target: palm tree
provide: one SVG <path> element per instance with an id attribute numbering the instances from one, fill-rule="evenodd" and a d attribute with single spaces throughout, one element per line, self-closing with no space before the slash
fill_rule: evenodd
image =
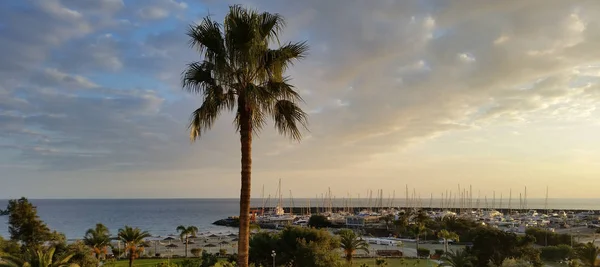
<path id="1" fill-rule="evenodd" d="M 368 243 L 363 239 L 357 236 L 354 231 L 346 229 L 339 231 L 340 239 L 340 245 L 344 252 L 346 261 L 351 265 L 352 263 L 353 254 L 358 250 L 361 250 L 369 254 L 368 246 L 369 247 Z"/>
<path id="2" fill-rule="evenodd" d="M 46 250 L 39 249 L 31 252 L 32 258 L 31 262 L 24 261 L 17 257 L 9 255 L 4 254 L 0 254 L 0 267 L 68 267 L 78 267 L 78 264 L 69 264 L 69 262 L 75 254 L 71 253 L 60 256 L 53 260 L 56 247 L 51 247 Z"/>
<path id="3" fill-rule="evenodd" d="M 600 250 L 599 248 L 595 246 L 593 242 L 589 242 L 576 249 L 576 254 L 577 258 L 581 260 L 583 262 L 584 266 L 593 267 L 597 266 L 596 262 L 598 259 L 598 255 L 600 254 Z"/>
<path id="4" fill-rule="evenodd" d="M 394 215 L 392 214 L 388 214 L 386 215 L 385 215 L 381 217 L 380 216 L 380 220 L 384 222 L 386 226 L 386 229 L 389 230 L 389 226 L 390 222 L 392 222 L 394 219 Z"/>
<path id="5" fill-rule="evenodd" d="M 459 241 L 459 237 L 456 233 L 447 231 L 448 230 L 442 229 L 444 230 L 439 231 L 437 235 L 438 237 L 444 240 L 444 249 L 447 254 L 448 251 L 448 240 L 451 239 L 455 241 Z"/>
<path id="6" fill-rule="evenodd" d="M 198 228 L 194 226 L 190 226 L 186 227 L 182 225 L 181 225 L 176 228 L 176 229 L 180 234 L 180 238 L 183 243 L 184 241 L 185 247 L 185 256 L 187 259 L 188 255 L 188 241 L 190 236 L 194 236 L 198 233 Z"/>
<path id="7" fill-rule="evenodd" d="M 461 249 L 455 251 L 447 252 L 443 255 L 441 259 L 447 264 L 453 267 L 469 267 L 473 266 L 473 262 L 476 258 L 472 255 L 466 250 L 465 249 Z"/>
<path id="8" fill-rule="evenodd" d="M 222 25 L 206 16 L 200 24 L 191 26 L 188 32 L 190 44 L 200 52 L 202 57 L 200 61 L 189 64 L 182 77 L 182 87 L 189 92 L 201 94 L 204 102 L 192 113 L 189 126 L 191 140 L 195 141 L 206 131 L 212 127 L 215 121 L 223 111 L 235 112 L 234 124 L 240 135 L 241 151 L 241 177 L 239 242 L 238 251 L 238 266 L 248 267 L 250 195 L 251 193 L 252 137 L 261 130 L 269 116 L 273 118 L 275 127 L 280 133 L 294 140 L 300 140 L 302 135 L 300 129 L 307 126 L 306 113 L 296 104 L 302 100 L 284 73 L 294 60 L 303 58 L 308 50 L 306 43 L 289 43 L 274 49 L 269 48 L 269 44 L 279 43 L 278 37 L 285 24 L 282 16 L 278 14 L 262 13 L 235 5 L 230 7 Z"/>
<path id="9" fill-rule="evenodd" d="M 98 259 L 107 253 L 107 248 L 110 244 L 110 234 L 109 230 L 104 224 L 98 223 L 95 227 L 87 230 L 83 240 L 84 244 L 90 247 L 93 251 L 97 258 Z"/>
<path id="10" fill-rule="evenodd" d="M 138 228 L 133 228 L 129 226 L 124 226 L 124 228 L 120 229 L 119 228 L 118 237 L 120 241 L 124 242 L 125 246 L 125 251 L 128 255 L 129 261 L 129 267 L 132 267 L 134 259 L 138 257 L 140 252 L 144 251 L 144 248 L 138 246 L 144 242 L 144 238 L 150 237 L 151 236 L 147 231 L 143 231 Z"/>
<path id="11" fill-rule="evenodd" d="M 421 210 L 415 214 L 413 218 L 414 226 L 413 224 L 412 231 L 413 233 L 416 237 L 416 246 L 417 252 L 419 248 L 420 236 L 429 229 L 426 228 L 426 222 L 430 219 L 424 211 Z"/>

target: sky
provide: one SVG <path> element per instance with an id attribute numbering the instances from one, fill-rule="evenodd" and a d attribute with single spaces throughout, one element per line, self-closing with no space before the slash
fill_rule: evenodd
<path id="1" fill-rule="evenodd" d="M 189 141 L 187 126 L 190 113 L 201 104 L 201 98 L 181 90 L 181 72 L 189 62 L 200 59 L 200 55 L 189 46 L 186 29 L 206 16 L 221 21 L 231 3 L 283 15 L 287 23 L 281 41 L 308 41 L 310 54 L 287 71 L 305 101 L 302 107 L 309 115 L 309 129 L 300 143 L 279 136 L 269 123 L 255 140 L 253 150 L 253 197 L 275 193 L 279 178 L 285 193 L 290 189 L 295 197 L 313 197 L 329 190 L 336 196 L 365 196 L 368 190 L 383 189 L 386 196 L 396 190 L 396 197 L 402 197 L 406 186 L 425 198 L 470 185 L 481 195 L 520 192 L 527 186 L 529 197 L 544 197 L 547 186 L 550 198 L 587 198 L 600 197 L 600 110 L 600 1 L 529 0 L 379 1 L 345 0 L 260 0 L 248 1 L 184 0 L 4 0 L 0 5 L 0 198 L 191 198 L 238 197 L 240 184 L 240 146 L 230 114 L 223 114 L 211 131 L 194 144 Z"/>

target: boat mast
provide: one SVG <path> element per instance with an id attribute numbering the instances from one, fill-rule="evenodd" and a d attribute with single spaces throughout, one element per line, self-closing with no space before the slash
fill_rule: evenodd
<path id="1" fill-rule="evenodd" d="M 546 214 L 547 216 L 549 212 L 548 211 L 548 185 L 546 188 L 546 194 L 544 208 L 546 210 Z"/>
<path id="2" fill-rule="evenodd" d="M 527 209 L 528 209 L 527 200 L 527 188 L 525 185 L 524 200 L 524 208 Z"/>
<path id="3" fill-rule="evenodd" d="M 512 213 L 512 208 L 511 204 L 512 200 L 512 187 L 509 192 L 509 199 L 508 206 L 509 214 Z"/>

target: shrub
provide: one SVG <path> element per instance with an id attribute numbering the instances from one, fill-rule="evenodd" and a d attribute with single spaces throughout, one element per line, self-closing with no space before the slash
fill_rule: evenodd
<path id="1" fill-rule="evenodd" d="M 198 257 L 200 257 L 202 254 L 203 249 L 199 248 L 193 248 L 189 251 L 191 252 L 193 256 Z"/>
<path id="2" fill-rule="evenodd" d="M 440 249 L 435 249 L 435 250 L 434 254 L 437 255 L 442 255 L 444 254 L 444 250 Z"/>
<path id="3" fill-rule="evenodd" d="M 386 266 L 388 265 L 386 260 L 381 258 L 379 258 L 375 260 L 375 265 L 378 266 Z"/>
<path id="4" fill-rule="evenodd" d="M 227 255 L 227 249 L 226 249 L 223 248 L 219 249 L 219 256 L 223 256 Z"/>
<path id="5" fill-rule="evenodd" d="M 419 257 L 429 257 L 430 255 L 430 250 L 426 248 L 419 248 L 417 251 L 418 258 Z"/>
<path id="6" fill-rule="evenodd" d="M 550 261 L 560 261 L 572 257 L 573 251 L 573 250 L 570 246 L 566 245 L 560 245 L 558 246 L 551 246 L 543 247 L 539 250 L 541 250 L 541 254 L 540 255 L 542 259 Z"/>

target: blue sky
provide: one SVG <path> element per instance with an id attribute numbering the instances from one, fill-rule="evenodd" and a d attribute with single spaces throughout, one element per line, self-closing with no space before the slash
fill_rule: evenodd
<path id="1" fill-rule="evenodd" d="M 367 188 L 402 191 L 407 184 L 425 196 L 468 184 L 489 195 L 529 186 L 529 195 L 543 197 L 547 184 L 551 197 L 597 197 L 600 152 L 599 90 L 600 5 L 593 1 L 576 4 L 561 0 L 503 1 L 502 5 L 493 0 L 423 1 L 376 1 L 318 0 L 296 1 L 257 0 L 253 1 L 117 0 L 6 0 L 0 4 L 0 197 L 236 197 L 239 189 L 239 143 L 231 123 L 233 116 L 227 113 L 201 141 L 190 145 L 186 128 L 188 116 L 202 100 L 181 90 L 179 78 L 186 64 L 201 57 L 189 46 L 185 30 L 208 14 L 220 22 L 231 3 L 283 14 L 287 22 L 282 41 L 307 41 L 311 47 L 309 56 L 287 72 L 307 103 L 302 107 L 310 113 L 310 129 L 301 143 L 293 143 L 278 135 L 268 125 L 254 144 L 254 196 L 262 185 L 274 193 L 278 178 L 298 197 L 316 195 L 331 187 L 337 195 L 364 193 Z"/>

